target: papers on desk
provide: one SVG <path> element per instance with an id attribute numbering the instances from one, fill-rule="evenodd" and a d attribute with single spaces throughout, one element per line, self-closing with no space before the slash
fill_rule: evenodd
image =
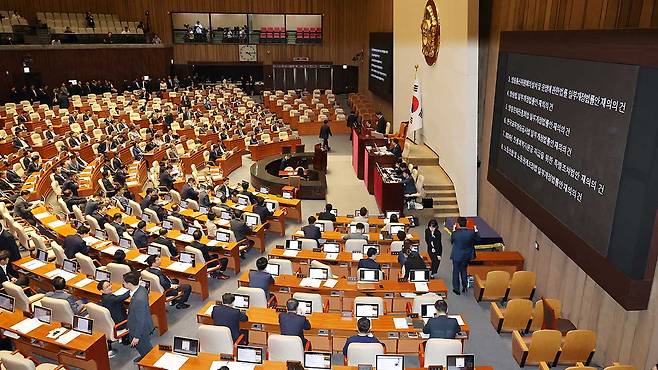
<path id="1" fill-rule="evenodd" d="M 56 342 L 62 344 L 66 344 L 70 342 L 79 336 L 83 334 L 82 333 L 77 331 L 71 330 L 69 330 L 69 331 L 59 336 L 56 340 Z"/>
<path id="2" fill-rule="evenodd" d="M 177 370 L 181 368 L 185 363 L 188 359 L 188 357 L 183 356 L 172 353 L 165 353 L 155 362 L 154 367 L 160 368 L 168 370 Z"/>
<path id="3" fill-rule="evenodd" d="M 100 241 L 100 240 L 92 236 L 87 236 L 82 239 L 89 245 L 92 245 Z"/>
<path id="4" fill-rule="evenodd" d="M 414 293 L 402 292 L 400 293 L 401 297 L 406 298 L 412 298 L 416 297 L 416 294 Z"/>
<path id="5" fill-rule="evenodd" d="M 394 324 L 396 329 L 408 329 L 409 327 L 407 323 L 407 319 L 403 317 L 399 318 L 395 317 L 397 318 L 393 318 Z"/>
<path id="6" fill-rule="evenodd" d="M 115 254 L 117 250 L 123 250 L 126 254 L 128 251 L 128 249 L 123 248 L 116 246 L 110 246 L 102 250 L 103 253 L 105 253 L 113 255 Z"/>
<path id="7" fill-rule="evenodd" d="M 215 306 L 216 305 L 211 305 L 205 312 L 204 314 L 208 316 L 210 316 L 211 315 L 213 310 Z"/>
<path id="8" fill-rule="evenodd" d="M 301 287 L 305 287 L 318 288 L 322 285 L 322 280 L 311 278 L 304 278 L 300 281 L 299 286 Z"/>
<path id="9" fill-rule="evenodd" d="M 234 205 L 233 207 L 237 209 L 242 211 L 246 209 L 246 206 L 244 205 Z"/>
<path id="10" fill-rule="evenodd" d="M 457 320 L 459 325 L 465 325 L 465 323 L 461 316 L 462 315 L 448 315 L 448 317 L 453 318 Z"/>
<path id="11" fill-rule="evenodd" d="M 285 250 L 283 254 L 283 256 L 288 257 L 296 257 L 298 255 L 299 251 L 293 250 Z"/>
<path id="12" fill-rule="evenodd" d="M 207 243 L 206 244 L 207 246 L 212 247 L 219 245 L 220 242 L 217 240 L 211 240 Z"/>
<path id="13" fill-rule="evenodd" d="M 78 288 L 82 288 L 91 283 L 95 281 L 89 278 L 85 278 L 73 284 L 74 286 Z"/>
<path id="14" fill-rule="evenodd" d="M 323 285 L 323 286 L 331 289 L 332 288 L 337 284 L 338 280 L 334 279 L 327 279 Z"/>
<path id="15" fill-rule="evenodd" d="M 338 253 L 327 253 L 326 252 L 325 259 L 332 260 L 336 260 L 338 256 Z"/>
<path id="16" fill-rule="evenodd" d="M 301 230 L 297 231 L 292 235 L 300 236 L 302 237 L 304 236 L 304 232 Z"/>
<path id="17" fill-rule="evenodd" d="M 150 256 L 146 254 L 141 254 L 131 260 L 140 263 L 146 263 L 146 259 Z"/>
<path id="18" fill-rule="evenodd" d="M 128 181 L 127 180 L 126 185 L 130 187 L 132 186 L 136 186 L 140 184 L 139 183 L 135 181 Z"/>
<path id="19" fill-rule="evenodd" d="M 224 219 L 217 221 L 217 223 L 221 226 L 225 227 L 226 228 L 230 228 L 230 221 L 226 220 L 222 220 Z"/>
<path id="20" fill-rule="evenodd" d="M 67 281 L 77 276 L 77 275 L 61 269 L 55 269 L 45 274 L 45 276 L 51 279 L 55 278 L 55 277 L 59 276 L 63 278 Z"/>
<path id="21" fill-rule="evenodd" d="M 128 289 L 122 287 L 117 290 L 118 291 L 113 292 L 113 295 L 118 296 L 125 294 L 127 291 L 128 293 Z"/>
<path id="22" fill-rule="evenodd" d="M 51 214 L 48 212 L 44 212 L 33 215 L 35 218 L 40 220 L 49 217 Z"/>
<path id="23" fill-rule="evenodd" d="M 60 220 L 59 220 L 48 223 L 47 226 L 52 229 L 53 229 L 66 225 L 66 223 Z"/>
<path id="24" fill-rule="evenodd" d="M 234 362 L 222 361 L 214 361 L 211 365 L 209 370 L 219 370 L 222 366 L 226 366 L 231 370 L 252 370 L 255 368 L 256 364 L 252 363 Z"/>
<path id="25" fill-rule="evenodd" d="M 153 226 L 144 230 L 148 231 L 146 232 L 153 233 L 158 233 L 160 231 L 161 227 L 157 226 Z"/>
<path id="26" fill-rule="evenodd" d="M 192 264 L 188 263 L 185 263 L 178 261 L 167 266 L 167 269 L 176 271 L 183 272 L 192 267 Z"/>
<path id="27" fill-rule="evenodd" d="M 41 267 L 45 265 L 45 263 L 41 261 L 34 259 L 36 260 L 32 260 L 21 265 L 22 268 L 26 269 L 31 271 Z"/>
<path id="28" fill-rule="evenodd" d="M 11 327 L 11 329 L 19 332 L 23 334 L 28 334 L 28 333 L 44 324 L 44 323 L 35 318 L 27 318 L 16 324 Z"/>
<path id="29" fill-rule="evenodd" d="M 429 292 L 428 282 L 416 282 L 414 284 L 415 286 L 415 290 L 418 292 Z"/>
<path id="30" fill-rule="evenodd" d="M 180 241 L 183 242 L 190 243 L 194 240 L 193 236 L 185 234 L 180 234 L 180 235 L 175 238 L 175 239 Z"/>
<path id="31" fill-rule="evenodd" d="M 133 223 L 126 223 L 132 228 L 136 228 L 139 222 L 139 221 L 140 220 L 136 221 Z"/>
<path id="32" fill-rule="evenodd" d="M 19 339 L 20 337 L 21 336 L 17 334 L 8 330 L 2 330 L 2 334 L 7 337 L 15 339 Z"/>
<path id="33" fill-rule="evenodd" d="M 361 261 L 359 260 L 363 259 L 363 253 L 361 253 L 355 252 L 357 253 L 352 253 L 352 260 L 355 261 Z"/>

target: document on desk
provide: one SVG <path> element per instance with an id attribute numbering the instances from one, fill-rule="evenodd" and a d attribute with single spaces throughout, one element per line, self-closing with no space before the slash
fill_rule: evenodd
<path id="1" fill-rule="evenodd" d="M 285 250 L 283 254 L 283 256 L 288 257 L 296 257 L 298 255 L 299 251 L 293 250 Z"/>
<path id="2" fill-rule="evenodd" d="M 113 255 L 115 254 L 117 250 L 123 250 L 125 254 L 126 252 L 127 254 L 128 250 L 117 246 L 109 246 L 101 251 L 104 253 L 105 253 Z"/>
<path id="3" fill-rule="evenodd" d="M 219 225 L 227 228 L 230 228 L 230 222 L 227 220 L 221 220 L 217 222 Z"/>
<path id="4" fill-rule="evenodd" d="M 33 215 L 35 218 L 40 220 L 49 217 L 51 214 L 48 212 L 44 212 Z"/>
<path id="5" fill-rule="evenodd" d="M 59 336 L 56 340 L 56 342 L 62 344 L 66 344 L 70 342 L 79 336 L 83 334 L 82 333 L 74 330 L 69 330 L 69 331 Z"/>
<path id="6" fill-rule="evenodd" d="M 165 353 L 155 362 L 154 367 L 169 370 L 177 370 L 181 368 L 185 363 L 188 359 L 188 357 L 175 354 L 167 352 Z"/>
<path id="7" fill-rule="evenodd" d="M 183 242 L 190 243 L 194 240 L 193 236 L 185 234 L 178 235 L 175 239 Z"/>
<path id="8" fill-rule="evenodd" d="M 92 236 L 87 236 L 82 239 L 88 244 L 86 245 L 92 245 L 99 242 L 100 240 Z"/>
<path id="9" fill-rule="evenodd" d="M 129 291 L 127 289 L 123 287 L 122 287 L 117 290 L 118 291 L 113 292 L 113 295 L 118 296 L 119 296 Z"/>
<path id="10" fill-rule="evenodd" d="M 462 315 L 448 315 L 448 317 L 453 318 L 457 320 L 459 325 L 465 325 L 465 323 L 461 316 Z"/>
<path id="11" fill-rule="evenodd" d="M 250 363 L 234 362 L 222 361 L 213 361 L 209 370 L 219 370 L 222 366 L 226 366 L 231 370 L 252 370 L 255 368 L 256 364 Z"/>
<path id="12" fill-rule="evenodd" d="M 416 282 L 414 284 L 415 286 L 415 290 L 418 292 L 429 292 L 428 282 Z"/>
<path id="13" fill-rule="evenodd" d="M 338 253 L 326 253 L 325 258 L 325 259 L 330 260 L 336 260 L 338 256 Z"/>
<path id="14" fill-rule="evenodd" d="M 396 329 L 408 329 L 409 327 L 407 323 L 407 319 L 403 317 L 399 317 L 401 318 L 393 318 L 394 324 Z"/>
<path id="15" fill-rule="evenodd" d="M 65 279 L 65 281 L 71 280 L 73 278 L 77 276 L 77 275 L 61 269 L 55 269 L 45 274 L 45 276 L 51 279 L 55 278 L 55 277 L 59 276 Z"/>
<path id="16" fill-rule="evenodd" d="M 338 280 L 334 279 L 327 279 L 323 285 L 323 286 L 331 289 L 332 288 L 337 284 Z"/>
<path id="17" fill-rule="evenodd" d="M 204 314 L 209 316 L 211 315 L 213 310 L 216 305 L 211 305 L 205 312 Z"/>
<path id="18" fill-rule="evenodd" d="M 131 260 L 140 263 L 146 263 L 146 259 L 150 256 L 146 254 L 141 254 Z"/>
<path id="19" fill-rule="evenodd" d="M 160 231 L 161 227 L 157 226 L 153 226 L 151 227 L 146 229 L 147 232 L 152 233 L 158 233 Z"/>
<path id="20" fill-rule="evenodd" d="M 361 261 L 359 260 L 363 259 L 363 253 L 354 252 L 356 253 L 352 253 L 352 260 L 355 261 Z"/>
<path id="21" fill-rule="evenodd" d="M 60 220 L 59 220 L 48 223 L 47 226 L 52 229 L 53 229 L 66 225 L 66 223 Z"/>
<path id="22" fill-rule="evenodd" d="M 311 278 L 304 278 L 300 281 L 299 286 L 301 287 L 305 287 L 318 288 L 322 285 L 322 280 Z"/>
<path id="23" fill-rule="evenodd" d="M 74 286 L 78 288 L 82 288 L 91 283 L 95 281 L 89 278 L 85 278 L 73 284 Z"/>
<path id="24" fill-rule="evenodd" d="M 31 271 L 41 267 L 45 265 L 45 263 L 41 261 L 34 259 L 36 260 L 32 260 L 21 265 L 19 265 L 23 268 Z"/>
<path id="25" fill-rule="evenodd" d="M 177 261 L 165 267 L 168 268 L 166 269 L 182 272 L 186 271 L 187 269 L 192 267 L 192 264 L 178 261 Z"/>
<path id="26" fill-rule="evenodd" d="M 42 322 L 35 318 L 27 318 L 16 324 L 11 327 L 11 329 L 19 332 L 24 334 L 28 334 L 28 333 L 44 324 Z"/>

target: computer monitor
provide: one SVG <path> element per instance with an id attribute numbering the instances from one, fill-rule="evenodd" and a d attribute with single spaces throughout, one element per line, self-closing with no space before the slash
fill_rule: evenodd
<path id="1" fill-rule="evenodd" d="M 359 217 L 360 215 L 360 209 L 358 209 L 354 211 L 354 217 Z"/>
<path id="2" fill-rule="evenodd" d="M 302 315 L 309 315 L 313 312 L 313 308 L 312 301 L 302 300 L 298 300 L 299 304 L 298 309 L 298 313 Z"/>
<path id="3" fill-rule="evenodd" d="M 48 255 L 47 251 L 40 249 L 36 249 L 36 259 L 42 262 L 47 263 L 48 261 Z"/>
<path id="4" fill-rule="evenodd" d="M 350 232 L 353 233 L 367 233 L 368 231 L 364 226 L 364 230 L 360 231 L 357 228 L 356 224 L 351 224 L 350 227 Z"/>
<path id="5" fill-rule="evenodd" d="M 52 313 L 51 309 L 42 306 L 38 306 L 36 305 L 33 307 L 34 311 L 34 318 L 46 324 L 50 324 L 52 320 Z"/>
<path id="6" fill-rule="evenodd" d="M 324 223 L 318 222 L 314 224 L 316 225 L 315 226 L 319 228 L 320 232 L 324 232 L 325 231 L 325 227 Z"/>
<path id="7" fill-rule="evenodd" d="M 359 281 L 364 282 L 378 282 L 380 279 L 380 271 L 376 269 L 369 269 L 361 268 L 363 269 L 359 269 Z"/>
<path id="8" fill-rule="evenodd" d="M 188 207 L 188 202 L 185 200 L 181 200 L 179 204 L 180 209 L 187 209 Z"/>
<path id="9" fill-rule="evenodd" d="M 171 230 L 173 229 L 173 225 L 171 221 L 167 220 L 163 220 L 162 223 L 162 227 L 167 230 Z"/>
<path id="10" fill-rule="evenodd" d="M 107 235 L 105 230 L 103 230 L 97 229 L 94 234 L 95 238 L 101 240 L 105 240 L 107 239 Z"/>
<path id="11" fill-rule="evenodd" d="M 421 317 L 424 318 L 431 318 L 435 316 L 436 312 L 437 312 L 434 304 L 432 303 L 428 303 L 424 304 L 421 304 Z"/>
<path id="12" fill-rule="evenodd" d="M 132 207 L 130 206 L 125 206 L 124 213 L 128 215 L 132 215 L 133 213 Z"/>
<path id="13" fill-rule="evenodd" d="M 337 243 L 329 243 L 329 242 L 323 244 L 323 251 L 326 253 L 339 253 L 340 251 L 340 245 Z"/>
<path id="14" fill-rule="evenodd" d="M 266 271 L 273 276 L 278 276 L 280 272 L 280 265 L 278 264 L 268 264 L 266 267 L 265 271 Z"/>
<path id="15" fill-rule="evenodd" d="M 252 215 L 246 214 L 245 217 L 245 222 L 247 226 L 254 226 L 258 225 L 258 218 L 256 215 Z"/>
<path id="16" fill-rule="evenodd" d="M 171 202 L 173 198 L 172 198 L 170 194 L 166 193 L 165 194 L 161 194 L 161 197 L 164 202 Z"/>
<path id="17" fill-rule="evenodd" d="M 152 245 L 148 245 L 147 249 L 147 253 L 148 255 L 152 255 L 161 256 L 162 252 L 161 248 L 158 246 Z"/>
<path id="18" fill-rule="evenodd" d="M 68 80 L 69 83 L 74 86 L 78 84 L 77 80 Z"/>
<path id="19" fill-rule="evenodd" d="M 82 226 L 83 226 L 83 223 L 75 219 L 71 221 L 72 227 L 77 230 L 78 229 Z"/>
<path id="20" fill-rule="evenodd" d="M 173 343 L 173 352 L 176 353 L 191 356 L 197 356 L 199 349 L 199 343 L 198 339 L 186 338 L 187 337 L 174 336 Z"/>
<path id="21" fill-rule="evenodd" d="M 276 209 L 276 203 L 272 202 L 270 202 L 266 201 L 265 204 L 266 208 L 271 212 L 274 212 Z"/>
<path id="22" fill-rule="evenodd" d="M 187 230 L 187 234 L 189 235 L 193 235 L 198 229 L 198 228 L 191 226 L 189 226 Z"/>
<path id="23" fill-rule="evenodd" d="M 236 361 L 239 362 L 249 363 L 256 364 L 262 364 L 263 360 L 263 352 L 262 348 L 246 346 L 242 345 L 237 345 L 237 352 Z"/>
<path id="24" fill-rule="evenodd" d="M 298 240 L 286 240 L 285 249 L 288 250 L 297 250 L 297 251 L 301 250 L 301 242 Z"/>
<path id="25" fill-rule="evenodd" d="M 179 255 L 179 262 L 192 264 L 194 267 L 195 263 L 195 255 L 194 253 L 186 252 L 180 252 Z"/>
<path id="26" fill-rule="evenodd" d="M 462 354 L 460 355 L 446 355 L 446 362 L 447 366 L 446 370 L 475 370 L 474 361 L 474 354 Z"/>
<path id="27" fill-rule="evenodd" d="M 120 238 L 119 246 L 122 248 L 129 249 L 130 249 L 131 245 L 131 243 L 129 239 L 125 238 Z"/>
<path id="28" fill-rule="evenodd" d="M 249 198 L 245 196 L 238 196 L 237 198 L 237 202 L 239 205 L 246 206 L 249 204 Z"/>
<path id="29" fill-rule="evenodd" d="M 398 231 L 403 231 L 405 230 L 405 226 L 403 225 L 399 225 L 393 224 L 395 225 L 391 225 L 389 229 L 391 235 L 396 235 Z"/>
<path id="30" fill-rule="evenodd" d="M 414 270 L 410 270 L 409 281 L 412 282 L 428 282 L 430 277 L 430 273 L 429 269 L 416 269 Z"/>
<path id="31" fill-rule="evenodd" d="M 376 370 L 404 370 L 404 356 L 400 355 L 376 355 Z"/>
<path id="32" fill-rule="evenodd" d="M 14 312 L 15 303 L 15 299 L 12 297 L 6 294 L 2 293 L 0 293 L 0 309 L 10 312 Z"/>
<path id="33" fill-rule="evenodd" d="M 365 256 L 370 248 L 375 248 L 376 250 L 376 254 L 377 256 L 380 252 L 380 246 L 376 244 L 364 244 L 362 250 L 362 251 Z"/>
<path id="34" fill-rule="evenodd" d="M 238 294 L 234 294 L 235 299 L 233 303 L 233 307 L 240 309 L 248 309 L 249 305 L 250 297 L 247 295 Z"/>
<path id="35" fill-rule="evenodd" d="M 140 279 L 139 285 L 143 287 L 148 291 L 146 292 L 150 292 L 150 281 L 146 280 Z"/>
<path id="36" fill-rule="evenodd" d="M 141 220 L 146 222 L 147 223 L 151 222 L 150 216 L 146 213 L 142 213 L 141 216 Z"/>
<path id="37" fill-rule="evenodd" d="M 208 212 L 208 208 L 206 207 L 200 206 L 198 212 L 203 214 L 207 214 Z"/>
<path id="38" fill-rule="evenodd" d="M 379 315 L 379 306 L 376 304 L 356 303 L 355 316 L 359 318 L 361 317 L 372 318 L 377 318 Z"/>
<path id="39" fill-rule="evenodd" d="M 331 358 L 332 354 L 323 352 L 304 352 L 304 369 L 331 369 Z"/>
<path id="40" fill-rule="evenodd" d="M 222 210 L 220 213 L 220 218 L 224 220 L 231 220 L 232 216 L 230 212 L 225 210 Z"/>
<path id="41" fill-rule="evenodd" d="M 230 234 L 226 232 L 218 231 L 217 230 L 215 238 L 217 241 L 224 242 L 229 242 L 230 240 Z"/>
<path id="42" fill-rule="evenodd" d="M 93 332 L 93 319 L 87 318 L 80 316 L 74 315 L 73 319 L 72 328 L 73 330 L 84 334 L 91 335 Z"/>
<path id="43" fill-rule="evenodd" d="M 260 193 L 265 194 L 269 194 L 269 189 L 266 187 L 260 187 Z"/>
<path id="44" fill-rule="evenodd" d="M 386 219 L 390 221 L 391 215 L 396 215 L 399 219 L 400 213 L 397 211 L 386 211 L 385 216 Z"/>
<path id="45" fill-rule="evenodd" d="M 285 199 L 292 199 L 293 197 L 292 193 L 288 191 L 284 191 L 282 194 L 282 197 Z"/>
<path id="46" fill-rule="evenodd" d="M 330 213 L 337 217 L 338 215 L 338 210 L 336 209 L 332 209 L 331 208 Z"/>
<path id="47" fill-rule="evenodd" d="M 315 279 L 325 280 L 328 279 L 328 269 L 326 268 L 313 267 L 309 268 L 309 277 Z"/>
<path id="48" fill-rule="evenodd" d="M 62 268 L 63 270 L 72 273 L 76 273 L 77 271 L 77 261 L 66 259 L 63 261 Z"/>
<path id="49" fill-rule="evenodd" d="M 108 271 L 97 269 L 96 268 L 94 275 L 94 280 L 99 281 L 110 281 L 111 275 L 112 274 Z"/>

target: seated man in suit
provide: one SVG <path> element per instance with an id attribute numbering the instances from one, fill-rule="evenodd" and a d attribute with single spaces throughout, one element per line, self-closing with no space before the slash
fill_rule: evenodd
<path id="1" fill-rule="evenodd" d="M 265 293 L 267 300 L 270 296 L 269 288 L 271 284 L 274 284 L 274 280 L 271 274 L 265 270 L 268 264 L 268 261 L 266 257 L 261 257 L 257 259 L 256 264 L 257 270 L 253 270 L 249 272 L 249 287 L 262 289 Z"/>
<path id="2" fill-rule="evenodd" d="M 48 291 L 45 296 L 50 298 L 66 300 L 70 306 L 72 310 L 74 315 L 80 315 L 84 310 L 84 306 L 86 302 L 82 300 L 78 300 L 66 290 L 66 282 L 64 278 L 60 276 L 56 276 L 52 281 L 52 284 L 54 291 Z"/>
<path id="3" fill-rule="evenodd" d="M 359 215 L 354 217 L 352 222 L 361 222 L 368 223 L 368 212 L 367 208 L 363 207 L 361 207 L 359 211 Z"/>
<path id="4" fill-rule="evenodd" d="M 207 262 L 214 259 L 210 254 L 210 250 L 208 246 L 204 244 L 200 243 L 200 241 L 202 234 L 200 230 L 195 230 L 193 234 L 194 241 L 189 245 L 192 247 L 198 249 L 202 252 L 204 259 L 208 265 L 209 268 L 217 266 L 217 262 L 213 261 L 211 262 Z M 224 274 L 228 264 L 228 258 L 222 256 L 219 260 L 220 269 L 215 273 L 211 276 L 221 280 L 226 280 L 230 277 Z"/>
<path id="5" fill-rule="evenodd" d="M 241 329 L 239 328 L 240 322 L 247 322 L 248 318 L 246 314 L 238 309 L 232 307 L 235 297 L 232 293 L 224 293 L 222 296 L 222 304 L 213 307 L 211 315 L 214 325 L 219 326 L 223 326 L 229 328 L 234 342 L 238 339 L 241 334 L 245 336 L 245 343 L 247 342 L 248 330 Z"/>
<path id="6" fill-rule="evenodd" d="M 310 330 L 311 326 L 310 323 L 306 317 L 298 314 L 297 311 L 299 303 L 296 299 L 290 298 L 286 303 L 287 312 L 279 314 L 280 333 L 283 335 L 289 335 L 301 337 L 304 347 L 306 349 L 308 341 L 304 336 L 304 330 Z"/>
<path id="7" fill-rule="evenodd" d="M 351 232 L 351 231 L 347 234 L 343 236 L 343 240 L 357 239 L 368 240 L 368 235 L 365 231 L 365 226 L 362 222 L 357 222 L 355 226 L 356 228 L 356 232 Z"/>
<path id="8" fill-rule="evenodd" d="M 108 281 L 101 281 L 97 284 L 97 288 L 101 293 L 101 299 L 100 304 L 109 311 L 115 325 L 127 320 L 127 312 L 123 303 L 130 297 L 130 292 L 127 291 L 120 295 L 113 295 L 112 284 Z M 128 336 L 126 336 L 122 343 L 127 345 Z M 125 324 L 120 327 L 121 328 L 125 327 Z"/>
<path id="9" fill-rule="evenodd" d="M 67 258 L 71 259 L 75 258 L 75 253 L 80 253 L 88 256 L 89 251 L 89 247 L 83 239 L 82 235 L 89 233 L 89 228 L 83 225 L 77 229 L 76 234 L 70 235 L 65 237 L 63 241 L 63 247 L 65 254 Z"/>
<path id="10" fill-rule="evenodd" d="M 156 255 L 149 255 L 146 260 L 146 264 L 150 266 L 146 271 L 158 276 L 160 284 L 165 291 L 167 296 L 173 296 L 182 293 L 182 296 L 178 299 L 171 302 L 175 305 L 177 309 L 183 309 L 191 307 L 186 302 L 188 301 L 191 291 L 191 286 L 187 284 L 179 284 L 178 279 L 169 279 L 161 269 L 161 257 Z"/>
<path id="11" fill-rule="evenodd" d="M 31 192 L 27 190 L 21 190 L 20 195 L 16 199 L 14 203 L 14 214 L 19 217 L 23 219 L 32 225 L 35 226 L 37 223 L 32 211 L 36 206 L 36 204 L 32 204 L 26 200 Z"/>
<path id="12" fill-rule="evenodd" d="M 375 255 L 376 256 L 377 252 L 376 248 L 372 247 L 370 247 L 367 251 L 367 257 L 365 258 L 360 260 L 358 264 L 358 268 L 362 268 L 371 269 L 381 270 L 381 265 L 374 260 Z"/>
<path id="13" fill-rule="evenodd" d="M 5 228 L 1 222 L 0 224 L 0 251 L 5 251 L 9 253 L 9 261 L 14 262 L 22 258 L 16 239 L 10 232 L 10 231 Z"/>
<path id="14" fill-rule="evenodd" d="M 315 225 L 316 219 L 314 216 L 309 216 L 308 219 L 308 225 L 304 226 L 301 230 L 302 230 L 304 234 L 304 238 L 313 239 L 317 241 L 317 240 L 321 238 L 321 232 L 319 227 Z"/>
<path id="15" fill-rule="evenodd" d="M 336 216 L 332 213 L 331 212 L 333 208 L 332 204 L 328 203 L 325 206 L 325 211 L 319 213 L 318 218 L 320 220 L 324 220 L 329 221 L 336 222 Z"/>
<path id="16" fill-rule="evenodd" d="M 112 226 L 116 229 L 117 235 L 121 238 L 126 230 L 126 226 L 123 224 L 122 219 L 122 214 L 120 213 L 116 213 L 112 218 L 111 226 Z"/>
<path id="17" fill-rule="evenodd" d="M 417 193 L 417 190 L 415 182 L 411 176 L 410 170 L 406 169 L 404 170 L 403 171 L 403 178 L 402 183 L 404 190 L 404 194 L 406 195 L 413 194 Z"/>
<path id="18" fill-rule="evenodd" d="M 19 276 L 10 263 L 10 255 L 9 251 L 5 250 L 0 250 L 0 284 L 6 281 L 11 281 L 9 282 L 15 283 Z"/>
<path id="19" fill-rule="evenodd" d="M 176 257 L 178 255 L 178 251 L 173 242 L 173 241 L 165 237 L 168 231 L 167 229 L 161 228 L 158 233 L 159 233 L 159 236 L 152 242 L 166 246 L 170 253 L 172 257 Z"/>
<path id="20" fill-rule="evenodd" d="M 261 197 L 257 197 L 257 201 L 253 208 L 253 213 L 255 213 L 259 215 L 261 220 L 261 223 L 264 223 L 274 214 L 266 207 L 264 199 Z"/>
<path id="21" fill-rule="evenodd" d="M 389 151 L 397 158 L 400 158 L 402 155 L 403 149 L 402 149 L 398 139 L 397 138 L 393 138 L 392 141 L 392 145 Z"/>
<path id="22" fill-rule="evenodd" d="M 205 185 L 200 185 L 200 187 L 198 195 L 199 201 L 198 199 L 199 205 L 200 207 L 204 207 L 208 209 L 215 205 L 210 199 L 210 195 L 209 190 Z"/>
<path id="23" fill-rule="evenodd" d="M 146 222 L 142 220 L 138 224 L 132 236 L 134 242 L 138 249 L 139 248 L 146 248 L 148 244 L 148 234 L 145 232 Z"/>
<path id="24" fill-rule="evenodd" d="M 199 195 L 198 191 L 194 188 L 196 184 L 195 178 L 191 177 L 190 177 L 182 187 L 180 195 L 182 200 L 186 200 L 190 199 L 196 201 L 200 200 L 199 199 Z"/>
<path id="25" fill-rule="evenodd" d="M 461 328 L 457 320 L 447 316 L 448 308 L 447 303 L 444 299 L 440 299 L 435 302 L 436 315 L 428 320 L 423 329 L 423 334 L 429 334 L 431 338 L 454 339 L 461 330 Z"/>
<path id="26" fill-rule="evenodd" d="M 343 348 L 343 355 L 347 357 L 348 348 L 351 343 L 377 343 L 382 344 L 379 340 L 370 333 L 370 329 L 371 325 L 369 319 L 365 317 L 360 317 L 357 322 L 357 326 L 358 334 L 354 336 L 349 337 L 346 341 Z"/>

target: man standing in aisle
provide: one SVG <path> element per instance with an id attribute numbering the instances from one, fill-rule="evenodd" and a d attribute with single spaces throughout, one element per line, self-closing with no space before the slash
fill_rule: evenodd
<path id="1" fill-rule="evenodd" d="M 453 231 L 451 237 L 452 246 L 451 259 L 453 262 L 453 272 L 452 277 L 453 291 L 456 295 L 460 295 L 460 292 L 466 292 L 468 287 L 467 268 L 469 261 L 475 257 L 475 244 L 480 240 L 477 226 L 472 229 L 467 229 L 467 219 L 464 217 L 459 217 L 457 223 L 453 227 Z M 461 291 L 460 289 L 461 282 Z"/>
<path id="2" fill-rule="evenodd" d="M 324 149 L 325 147 L 328 152 L 330 149 L 328 142 L 329 137 L 333 135 L 332 134 L 329 124 L 328 126 L 328 120 L 324 120 L 322 125 L 320 129 L 319 138 L 322 139 Z"/>
<path id="3" fill-rule="evenodd" d="M 152 348 L 149 337 L 154 329 L 149 308 L 149 302 L 148 293 L 145 288 L 139 285 L 140 276 L 140 272 L 136 271 L 132 271 L 123 275 L 124 287 L 129 290 L 131 301 L 129 305 L 127 323 L 127 328 L 132 339 L 130 343 L 131 347 L 135 347 L 139 354 L 139 356 L 132 361 L 138 363 Z"/>

